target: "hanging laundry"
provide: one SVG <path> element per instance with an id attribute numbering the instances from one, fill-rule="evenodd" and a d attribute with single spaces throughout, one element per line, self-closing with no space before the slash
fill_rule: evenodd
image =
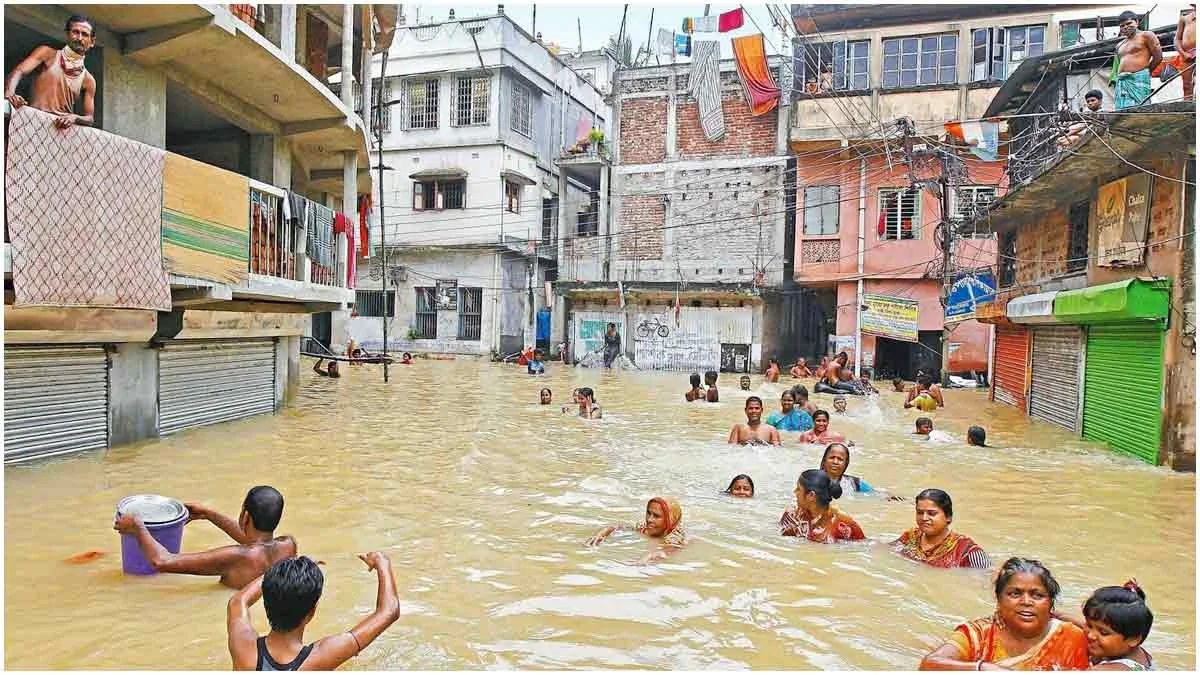
<path id="1" fill-rule="evenodd" d="M 332 209 L 310 201 L 309 205 L 311 217 L 309 222 L 307 242 L 307 253 L 312 262 L 323 267 L 332 267 L 334 260 L 334 226 L 335 214 Z"/>
<path id="2" fill-rule="evenodd" d="M 719 32 L 727 32 L 742 27 L 744 22 L 744 13 L 743 8 L 739 8 L 719 15 Z"/>
<path id="3" fill-rule="evenodd" d="M 348 253 L 347 260 L 347 288 L 353 288 L 354 284 L 356 260 L 357 259 L 355 241 L 355 228 L 352 221 L 349 216 L 341 212 L 336 212 L 334 228 L 335 233 L 345 234 L 347 238 L 347 249 Z"/>
<path id="4" fill-rule="evenodd" d="M 658 53 L 664 55 L 670 55 L 673 53 L 675 36 L 674 32 L 664 28 L 659 28 L 658 31 L 657 43 Z"/>
<path id="5" fill-rule="evenodd" d="M 694 43 L 694 53 L 690 82 L 692 95 L 697 101 L 701 126 L 707 140 L 715 142 L 724 137 L 725 129 L 721 99 L 719 66 L 720 44 L 717 40 L 699 40 Z"/>
<path id="6" fill-rule="evenodd" d="M 681 32 L 684 34 L 691 34 L 694 30 L 694 19 L 690 17 L 683 19 Z"/>
<path id="7" fill-rule="evenodd" d="M 780 97 L 780 88 L 775 85 L 768 66 L 762 33 L 732 39 L 732 43 L 739 76 L 753 116 L 761 116 L 776 108 Z"/>
<path id="8" fill-rule="evenodd" d="M 360 256 L 366 258 L 370 256 L 369 245 L 369 228 L 368 223 L 372 210 L 372 199 L 370 194 L 362 194 L 358 200 L 359 230 Z"/>
<path id="9" fill-rule="evenodd" d="M 717 32 L 719 24 L 717 16 L 703 16 L 692 19 L 694 32 Z"/>
<path id="10" fill-rule="evenodd" d="M 971 152 L 981 159 L 988 161 L 997 161 L 999 126 L 998 122 L 977 121 L 975 122 L 948 122 L 943 126 L 949 134 L 970 147 Z"/>
<path id="11" fill-rule="evenodd" d="M 676 54 L 684 56 L 691 56 L 692 41 L 690 35 L 676 35 L 675 42 Z"/>

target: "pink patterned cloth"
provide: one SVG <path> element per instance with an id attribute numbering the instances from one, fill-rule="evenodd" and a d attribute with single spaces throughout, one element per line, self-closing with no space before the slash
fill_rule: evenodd
<path id="1" fill-rule="evenodd" d="M 24 105 L 12 114 L 9 129 L 5 178 L 7 223 L 11 240 L 15 306 L 57 306 L 171 310 L 172 301 L 167 275 L 164 271 L 161 240 L 161 219 L 164 151 L 99 130 L 77 125 L 61 131 L 51 126 L 55 116 Z"/>

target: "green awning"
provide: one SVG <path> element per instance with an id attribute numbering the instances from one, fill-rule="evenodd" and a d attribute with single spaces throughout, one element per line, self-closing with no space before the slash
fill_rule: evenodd
<path id="1" fill-rule="evenodd" d="M 1151 279 L 1132 278 L 1127 280 L 1075 290 L 1060 292 L 1054 300 L 1053 315 L 1061 322 L 1077 324 L 1091 324 L 1141 320 L 1159 320 L 1167 318 L 1169 311 L 1170 280 L 1161 278 Z"/>

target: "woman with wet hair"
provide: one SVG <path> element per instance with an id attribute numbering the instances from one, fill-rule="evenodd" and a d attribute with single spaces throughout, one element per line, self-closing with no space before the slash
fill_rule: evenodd
<path id="1" fill-rule="evenodd" d="M 920 664 L 920 670 L 1086 670 L 1089 665 L 1087 637 L 1082 629 L 1071 623 L 1053 617 L 1054 603 L 1060 591 L 1059 585 L 1051 574 L 1038 560 L 1013 557 L 1004 563 L 995 579 L 996 611 L 992 616 L 978 619 L 959 625 L 946 643 L 925 657 Z"/>
<path id="2" fill-rule="evenodd" d="M 742 498 L 753 498 L 755 491 L 755 487 L 752 478 L 746 474 L 739 474 L 733 478 L 726 490 L 722 493 L 735 497 Z"/>
<path id="3" fill-rule="evenodd" d="M 620 523 L 605 527 L 588 540 L 587 545 L 591 547 L 599 545 L 615 532 L 624 531 L 632 531 L 660 541 L 660 547 L 642 559 L 641 564 L 665 558 L 687 545 L 687 535 L 682 523 L 682 509 L 680 504 L 675 498 L 658 496 L 647 501 L 644 520 L 636 523 Z"/>
<path id="4" fill-rule="evenodd" d="M 900 555 L 915 561 L 942 568 L 963 567 L 979 569 L 990 569 L 990 561 L 984 550 L 969 537 L 950 530 L 950 525 L 953 519 L 953 505 L 950 495 L 940 489 L 926 489 L 919 493 L 915 498 L 916 526 L 905 532 L 892 544 Z"/>
<path id="5" fill-rule="evenodd" d="M 810 469 L 801 474 L 794 490 L 796 505 L 786 510 L 780 519 L 781 535 L 799 537 L 820 543 L 834 543 L 838 541 L 863 540 L 865 536 L 858 524 L 849 516 L 840 512 L 831 502 L 842 495 L 841 486 L 832 480 L 826 472 L 818 469 Z"/>

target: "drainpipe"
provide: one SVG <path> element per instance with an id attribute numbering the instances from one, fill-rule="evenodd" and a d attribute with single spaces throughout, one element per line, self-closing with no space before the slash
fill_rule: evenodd
<path id="1" fill-rule="evenodd" d="M 861 348 L 862 337 L 861 322 L 864 289 L 865 233 L 866 195 L 866 162 L 865 157 L 860 159 L 857 252 L 857 267 L 856 314 L 855 341 L 855 365 L 854 370 L 856 379 L 861 377 L 862 353 Z"/>

